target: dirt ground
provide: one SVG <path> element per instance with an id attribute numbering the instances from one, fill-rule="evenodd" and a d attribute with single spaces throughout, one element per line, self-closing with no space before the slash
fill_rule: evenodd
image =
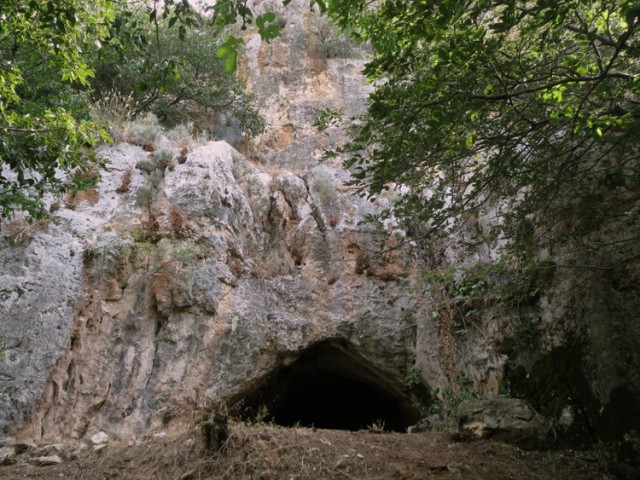
<path id="1" fill-rule="evenodd" d="M 74 460 L 67 460 L 61 465 L 41 467 L 31 465 L 24 460 L 15 465 L 0 467 L 0 479 L 83 479 L 92 480 L 115 479 L 152 480 L 256 479 L 262 480 L 381 479 L 405 480 L 414 479 L 508 479 L 571 480 L 612 478 L 600 470 L 589 453 L 566 451 L 527 452 L 511 446 L 491 441 L 456 443 L 450 435 L 439 433 L 406 434 L 276 427 L 266 426 L 254 427 L 236 424 L 231 426 L 226 453 L 204 453 L 197 434 L 172 437 L 155 437 L 135 442 L 113 442 L 97 453 L 89 449 Z"/>

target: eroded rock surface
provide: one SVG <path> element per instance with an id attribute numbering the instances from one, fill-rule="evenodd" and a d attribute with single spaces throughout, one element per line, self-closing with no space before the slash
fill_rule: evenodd
<path id="1" fill-rule="evenodd" d="M 474 440 L 491 438 L 520 446 L 528 449 L 543 448 L 549 445 L 550 441 L 549 434 L 551 430 L 539 413 L 534 410 L 530 404 L 523 400 L 503 397 L 468 400 L 462 403 L 458 409 L 459 436 L 466 440 Z"/>
<path id="2" fill-rule="evenodd" d="M 262 171 L 222 141 L 192 149 L 185 162 L 166 169 L 160 182 L 153 188 L 148 174 L 134 166 L 146 153 L 139 147 L 117 146 L 102 151 L 110 166 L 99 186 L 97 203 L 81 202 L 72 210 L 59 210 L 59 226 L 25 241 L 19 257 L 11 248 L 2 249 L 34 265 L 57 296 L 30 297 L 29 305 L 40 313 L 48 301 L 57 304 L 68 294 L 68 311 L 56 310 L 56 322 L 32 320 L 41 329 L 32 335 L 34 341 L 49 344 L 54 353 L 39 352 L 50 368 L 57 363 L 38 410 L 38 390 L 31 392 L 29 407 L 35 410 L 32 429 L 35 436 L 80 438 L 101 431 L 117 437 L 177 424 L 204 401 L 223 402 L 243 394 L 275 368 L 298 357 L 308 346 L 328 338 L 343 339 L 399 384 L 412 364 L 417 319 L 424 307 L 407 289 L 417 265 L 409 245 L 402 254 L 377 256 L 378 245 L 402 241 L 403 231 L 363 224 L 364 216 L 375 207 L 341 187 L 341 174 L 326 167 L 317 167 L 300 176 L 287 172 L 273 174 Z M 50 280 L 59 277 L 40 266 L 65 254 L 71 261 L 57 260 L 66 267 L 64 285 Z M 14 412 L 3 425 L 16 425 L 15 416 L 26 408 L 13 397 L 4 396 L 3 412 Z M 28 378 L 5 359 L 2 370 L 23 384 Z M 118 179 L 129 169 L 134 177 L 127 192 L 117 193 Z M 24 321 L 24 314 L 14 306 L 10 312 L 12 323 Z M 8 355 L 34 355 L 17 343 Z M 44 364 L 38 386 L 41 392 L 50 373 Z M 73 225 L 76 218 L 85 219 L 86 228 L 78 235 Z"/>
<path id="3" fill-rule="evenodd" d="M 618 438 L 632 427 L 619 412 L 640 413 L 638 293 L 638 277 L 636 242 L 618 243 L 619 238 L 634 237 L 626 227 L 602 239 L 616 248 L 609 262 L 624 268 L 582 270 L 569 255 L 551 283 L 539 292 L 537 310 L 507 314 L 487 308 L 477 321 L 448 324 L 434 314 L 437 302 L 417 280 L 426 260 L 430 266 L 458 266 L 496 260 L 496 252 L 483 246 L 471 256 L 451 238 L 442 246 L 414 242 L 391 221 L 379 226 L 362 221 L 393 200 L 382 196 L 373 203 L 361 199 L 345 185 L 349 176 L 336 160 L 322 161 L 323 150 L 340 144 L 346 131 L 333 126 L 321 135 L 311 126 L 322 108 L 343 109 L 348 116 L 363 112 L 369 88 L 360 73 L 366 54 L 339 38 L 303 0 L 292 0 L 282 37 L 266 44 L 250 29 L 246 31 L 247 54 L 238 70 L 257 95 L 268 124 L 265 134 L 249 141 L 238 136 L 232 119 L 218 118 L 217 131 L 243 154 L 222 141 L 186 147 L 162 139 L 157 147 L 174 152 L 174 162 L 160 168 L 141 147 L 125 144 L 102 149 L 108 166 L 97 186 L 87 193 L 56 201 L 52 222 L 28 225 L 17 220 L 0 226 L 0 431 L 25 427 L 33 438 L 88 438 L 102 430 L 112 438 L 180 428 L 191 420 L 194 410 L 207 403 L 235 401 L 261 387 L 270 374 L 294 363 L 307 348 L 326 340 L 345 342 L 385 377 L 383 384 L 400 392 L 411 386 L 437 395 L 446 407 L 466 393 L 494 395 L 512 385 L 514 393 L 538 402 L 541 413 L 571 426 L 575 419 L 588 419 L 601 438 Z M 282 14 L 280 1 L 254 1 L 257 14 L 270 9 Z M 478 219 L 479 232 L 486 231 L 492 219 Z"/>

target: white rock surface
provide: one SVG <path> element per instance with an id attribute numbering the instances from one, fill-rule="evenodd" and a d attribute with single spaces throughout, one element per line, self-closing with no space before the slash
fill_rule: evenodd
<path id="1" fill-rule="evenodd" d="M 95 434 L 91 436 L 91 441 L 94 446 L 106 444 L 109 442 L 109 435 L 102 431 Z"/>

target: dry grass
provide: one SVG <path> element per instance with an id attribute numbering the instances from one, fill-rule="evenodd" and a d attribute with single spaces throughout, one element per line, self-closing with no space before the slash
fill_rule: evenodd
<path id="1" fill-rule="evenodd" d="M 47 232 L 50 224 L 50 219 L 43 219 L 36 222 L 30 223 L 25 219 L 15 219 L 1 223 L 0 226 L 0 234 L 6 238 L 12 245 L 20 245 L 32 238 L 35 234 Z"/>
<path id="2" fill-rule="evenodd" d="M 121 179 L 121 182 L 119 186 L 116 190 L 116 192 L 120 194 L 128 192 L 132 176 L 132 171 L 131 169 L 127 169 L 124 173 Z"/>
<path id="3" fill-rule="evenodd" d="M 293 266 L 285 260 L 286 256 L 281 255 L 277 250 L 267 252 L 254 258 L 255 264 L 249 273 L 252 277 L 260 279 L 268 279 L 283 275 L 287 275 L 293 273 Z"/>
<path id="4" fill-rule="evenodd" d="M 188 220 L 187 216 L 181 208 L 177 205 L 172 205 L 170 208 L 169 213 L 171 228 L 173 232 L 176 237 L 186 237 L 192 230 L 192 226 Z"/>
<path id="5" fill-rule="evenodd" d="M 165 436 L 161 433 L 144 437 L 134 442 L 115 442 L 98 452 L 88 451 L 75 460 L 69 460 L 60 465 L 48 467 L 34 467 L 25 462 L 7 467 L 0 467 L 0 479 L 60 479 L 91 480 L 108 478 L 134 480 L 312 480 L 353 479 L 362 480 L 448 478 L 470 480 L 522 478 L 532 480 L 569 479 L 573 480 L 608 479 L 597 467 L 574 452 L 526 452 L 512 446 L 486 441 L 462 444 L 453 442 L 447 434 L 437 433 L 419 434 L 377 433 L 366 431 L 319 430 L 307 428 L 284 428 L 269 426 L 250 427 L 243 424 L 231 424 L 229 437 L 225 446 L 226 454 L 206 451 L 199 429 L 194 427 L 191 431 L 175 437 Z"/>

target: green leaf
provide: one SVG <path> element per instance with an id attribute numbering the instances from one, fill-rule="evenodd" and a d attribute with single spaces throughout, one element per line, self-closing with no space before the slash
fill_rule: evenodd
<path id="1" fill-rule="evenodd" d="M 583 76 L 587 75 L 588 71 L 588 69 L 586 66 L 582 65 L 581 65 L 576 68 L 576 73 L 581 76 Z"/>
<path id="2" fill-rule="evenodd" d="M 235 73 L 237 66 L 238 49 L 244 44 L 243 40 L 226 34 L 225 40 L 216 51 L 216 55 L 217 57 L 225 60 L 225 69 L 227 73 Z"/>
<path id="3" fill-rule="evenodd" d="M 235 72 L 237 68 L 237 54 L 236 52 L 232 52 L 226 57 L 225 64 L 225 70 L 229 73 L 231 74 Z"/>

